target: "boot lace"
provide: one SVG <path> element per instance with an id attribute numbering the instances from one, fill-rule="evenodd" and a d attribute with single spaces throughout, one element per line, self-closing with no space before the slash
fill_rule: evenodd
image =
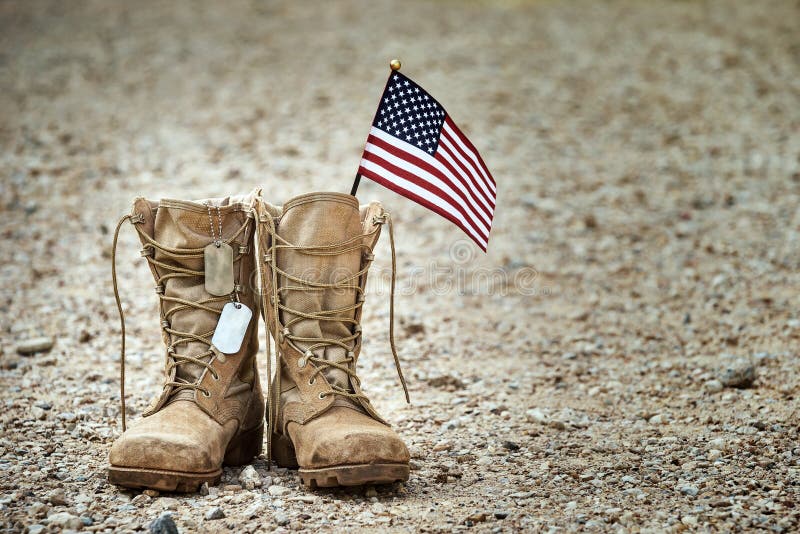
<path id="1" fill-rule="evenodd" d="M 172 371 L 183 365 L 192 364 L 205 368 L 216 381 L 219 377 L 211 364 L 211 356 L 216 353 L 210 349 L 213 330 L 199 334 L 177 330 L 171 327 L 171 318 L 177 313 L 190 309 L 202 310 L 219 316 L 222 310 L 209 305 L 230 300 L 231 296 L 213 296 L 199 301 L 195 301 L 164 295 L 164 286 L 167 280 L 175 278 L 183 278 L 204 277 L 204 271 L 185 268 L 155 259 L 154 254 L 156 249 L 166 256 L 177 260 L 199 258 L 203 258 L 203 248 L 174 248 L 163 245 L 145 233 L 139 226 L 145 221 L 141 214 L 123 216 L 116 226 L 112 248 L 112 278 L 114 293 L 120 320 L 121 332 L 120 373 L 120 396 L 122 423 L 122 431 L 126 431 L 125 372 L 126 330 L 124 313 L 119 294 L 116 270 L 116 255 L 119 233 L 122 226 L 126 221 L 130 221 L 145 244 L 141 252 L 150 265 L 165 273 L 157 278 L 155 290 L 158 296 L 162 331 L 167 334 L 167 361 L 165 372 L 167 377 L 173 376 Z M 197 390 L 206 397 L 210 396 L 210 391 L 196 383 L 190 382 L 178 376 L 176 371 L 176 380 L 166 380 L 162 388 L 173 388 L 173 394 L 183 390 Z M 207 346 L 208 350 L 196 355 L 179 354 L 176 349 L 193 341 L 198 342 Z M 223 242 L 229 244 L 248 228 L 248 220 L 231 237 Z M 234 264 L 245 255 L 240 251 L 234 258 Z M 165 303 L 177 304 L 165 312 Z M 225 356 L 216 352 L 218 359 L 223 360 Z"/>
<path id="2" fill-rule="evenodd" d="M 265 226 L 269 238 L 268 251 L 259 251 L 259 256 L 270 264 L 271 278 L 270 304 L 272 308 L 274 321 L 279 325 L 280 311 L 293 316 L 277 334 L 278 338 L 275 343 L 276 361 L 279 365 L 283 358 L 281 344 L 282 339 L 310 344 L 298 362 L 301 367 L 311 363 L 315 368 L 310 379 L 311 383 L 327 369 L 337 369 L 345 373 L 360 389 L 361 383 L 356 371 L 354 350 L 362 333 L 359 321 L 344 314 L 356 315 L 364 302 L 364 292 L 360 284 L 361 277 L 366 275 L 373 257 L 372 248 L 364 242 L 365 238 L 376 234 L 383 223 L 388 223 L 392 267 L 389 315 L 389 342 L 397 373 L 404 392 L 406 401 L 410 403 L 410 397 L 397 352 L 394 337 L 394 307 L 396 268 L 396 255 L 391 216 L 385 212 L 373 218 L 373 230 L 336 244 L 304 246 L 292 244 L 277 234 L 273 218 L 268 215 L 260 217 L 259 231 Z M 278 268 L 275 256 L 282 250 L 291 250 L 312 256 L 333 256 L 357 250 L 362 250 L 363 267 L 353 274 L 335 282 L 320 282 L 299 277 Z M 338 308 L 305 312 L 288 307 L 281 300 L 282 294 L 291 291 L 315 292 L 328 290 L 353 290 L 356 295 L 356 303 Z M 296 336 L 292 332 L 292 326 L 304 320 L 343 322 L 352 324 L 352 334 L 340 338 Z M 277 366 L 274 389 L 270 379 L 268 389 L 269 407 L 268 412 L 269 438 L 271 441 L 279 415 L 279 402 L 281 378 L 280 365 Z M 330 384 L 331 389 L 320 394 L 321 399 L 334 394 L 357 401 L 368 399 L 365 395 L 353 392 L 334 384 Z M 317 348 L 340 347 L 348 352 L 344 359 L 333 361 L 318 357 L 314 352 Z M 267 342 L 268 357 L 267 361 L 268 377 L 272 376 L 270 346 Z M 262 283 L 262 294 L 267 281 L 258 261 Z M 278 288 L 279 275 L 287 281 L 284 287 Z"/>

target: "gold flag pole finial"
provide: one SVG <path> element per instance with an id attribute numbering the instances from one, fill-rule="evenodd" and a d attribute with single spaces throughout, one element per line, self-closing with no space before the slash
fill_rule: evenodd
<path id="1" fill-rule="evenodd" d="M 392 71 L 398 71 L 401 67 L 401 63 L 399 59 L 392 59 L 390 62 L 390 67 Z"/>

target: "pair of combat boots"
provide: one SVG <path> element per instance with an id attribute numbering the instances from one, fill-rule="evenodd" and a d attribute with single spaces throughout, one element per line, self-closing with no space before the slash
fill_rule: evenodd
<path id="1" fill-rule="evenodd" d="M 162 334 L 167 349 L 164 387 L 138 423 L 126 429 L 124 383 L 124 321 L 114 272 L 114 287 L 122 325 L 121 395 L 123 432 L 110 449 L 109 481 L 127 487 L 192 492 L 205 482 L 213 485 L 220 479 L 223 465 L 244 465 L 260 454 L 266 429 L 269 457 L 282 467 L 299 467 L 300 478 L 310 488 L 407 481 L 409 453 L 401 439 L 376 412 L 363 392 L 355 369 L 361 346 L 361 318 L 367 274 L 382 225 L 391 220 L 378 202 L 360 207 L 355 197 L 337 193 L 311 193 L 292 199 L 281 208 L 267 203 L 257 191 L 250 195 L 194 202 L 136 199 L 132 213 L 119 222 L 114 239 L 114 257 L 119 229 L 129 219 L 143 244 L 142 250 L 156 282 Z M 259 312 L 274 340 L 277 364 L 265 408 L 257 365 Z M 272 376 L 270 346 L 267 339 L 267 370 Z"/>

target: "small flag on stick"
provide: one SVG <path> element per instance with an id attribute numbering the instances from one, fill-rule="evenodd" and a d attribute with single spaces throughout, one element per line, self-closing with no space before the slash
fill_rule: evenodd
<path id="1" fill-rule="evenodd" d="M 399 72 L 399 62 L 393 60 L 391 73 L 386 85 L 367 140 L 358 173 L 426 207 L 459 226 L 482 250 L 486 251 L 496 200 L 496 184 L 476 148 L 457 127 L 440 103 L 417 84 Z"/>

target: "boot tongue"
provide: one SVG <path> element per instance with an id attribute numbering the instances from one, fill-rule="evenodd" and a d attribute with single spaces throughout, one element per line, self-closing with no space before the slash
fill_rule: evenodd
<path id="1" fill-rule="evenodd" d="M 164 247 L 179 249 L 203 248 L 212 242 L 211 225 L 207 209 L 203 204 L 210 204 L 215 235 L 219 235 L 217 210 L 213 206 L 229 206 L 230 198 L 193 202 L 162 200 L 156 214 L 154 228 L 154 239 Z M 173 330 L 202 336 L 214 332 L 218 319 L 217 315 L 203 310 L 164 300 L 163 309 Z M 213 297 L 205 291 L 205 282 L 202 276 L 168 278 L 163 283 L 165 296 L 193 302 L 198 302 Z M 154 259 L 172 266 L 200 271 L 204 269 L 202 253 L 197 257 L 175 256 L 156 249 Z M 205 367 L 187 362 L 177 366 L 175 381 L 193 383 L 198 381 Z M 179 343 L 175 348 L 176 355 L 198 357 L 209 351 L 208 345 L 194 340 Z M 222 209 L 220 213 L 223 228 L 222 235 L 223 239 L 230 237 L 242 223 L 231 211 Z M 194 391 L 183 389 L 174 398 L 194 398 Z M 161 276 L 176 271 L 157 267 Z M 224 302 L 209 303 L 209 306 L 221 309 Z M 177 307 L 185 308 L 170 314 Z"/>
<path id="2" fill-rule="evenodd" d="M 276 233 L 295 246 L 321 246 L 338 244 L 363 234 L 357 200 L 352 196 L 335 193 L 316 193 L 296 198 L 286 204 Z M 352 276 L 361 269 L 361 250 L 357 248 L 346 252 L 327 255 L 313 255 L 289 249 L 283 249 L 277 255 L 277 264 L 280 269 L 301 279 L 324 283 L 335 283 Z M 282 279 L 278 287 L 296 286 L 304 289 L 290 289 L 282 291 L 281 298 L 287 308 L 308 314 L 354 306 L 358 293 L 353 289 L 319 289 Z M 321 320 L 301 318 L 289 328 L 293 336 L 320 339 L 339 339 L 351 335 L 352 322 L 339 320 Z M 329 367 L 322 371 L 330 384 L 353 393 L 348 374 L 341 370 Z M 317 357 L 331 361 L 341 361 L 347 357 L 347 351 L 340 346 L 327 346 L 313 350 Z M 348 310 L 332 316 L 341 319 L 354 319 L 355 310 Z M 281 318 L 284 325 L 298 317 L 293 314 L 284 311 Z M 304 351 L 317 342 L 296 341 L 295 345 Z"/>

